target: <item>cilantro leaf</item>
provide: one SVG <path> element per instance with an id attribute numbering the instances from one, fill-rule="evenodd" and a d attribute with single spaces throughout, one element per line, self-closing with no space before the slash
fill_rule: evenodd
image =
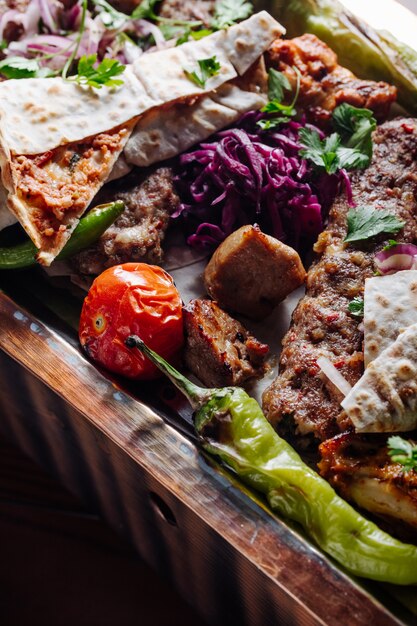
<path id="1" fill-rule="evenodd" d="M 332 116 L 333 125 L 335 129 L 341 136 L 343 144 L 349 148 L 354 148 L 368 157 L 368 165 L 372 155 L 372 133 L 376 126 L 376 121 L 371 110 L 364 108 L 358 108 L 346 103 L 344 103 L 334 109 Z"/>
<path id="2" fill-rule="evenodd" d="M 348 305 L 348 309 L 352 316 L 357 317 L 363 317 L 364 313 L 364 302 L 363 298 L 357 297 L 350 301 Z"/>
<path id="3" fill-rule="evenodd" d="M 268 73 L 268 97 L 270 101 L 276 101 L 281 102 L 284 98 L 284 90 L 291 91 L 291 85 L 287 77 L 284 73 L 278 71 L 273 68 L 271 68 Z"/>
<path id="4" fill-rule="evenodd" d="M 102 22 L 107 29 L 112 29 L 116 30 L 124 26 L 124 25 L 130 18 L 129 16 L 117 10 L 113 7 L 105 0 L 93 0 L 94 5 L 102 9 L 99 13 Z"/>
<path id="5" fill-rule="evenodd" d="M 257 124 L 263 130 L 269 130 L 274 128 L 283 123 L 290 121 L 297 113 L 294 107 L 296 101 L 298 97 L 300 82 L 300 76 L 298 70 L 296 71 L 297 75 L 297 86 L 295 95 L 291 104 L 287 105 L 281 102 L 284 97 L 284 90 L 291 90 L 291 85 L 286 75 L 271 68 L 268 73 L 268 92 L 269 102 L 260 111 L 273 116 L 266 119 L 257 120 Z"/>
<path id="6" fill-rule="evenodd" d="M 398 245 L 398 242 L 395 240 L 394 239 L 390 239 L 388 242 L 388 243 L 383 249 L 383 251 L 387 251 Z"/>
<path id="7" fill-rule="evenodd" d="M 304 147 L 300 152 L 300 155 L 311 161 L 318 170 L 324 170 L 329 175 L 334 174 L 341 169 L 349 170 L 366 167 L 369 163 L 368 157 L 357 149 L 348 147 L 341 145 L 341 136 L 337 133 L 333 133 L 328 137 L 321 140 L 317 131 L 307 128 L 302 128 L 299 132 L 300 141 Z"/>
<path id="8" fill-rule="evenodd" d="M 97 66 L 97 54 L 93 54 L 88 56 L 83 56 L 78 60 L 77 74 L 69 79 L 73 80 L 81 85 L 85 85 L 100 89 L 102 86 L 113 87 L 123 85 L 123 80 L 114 78 L 124 72 L 126 66 L 114 59 L 104 58 Z"/>
<path id="9" fill-rule="evenodd" d="M 183 68 L 183 70 L 187 78 L 202 88 L 205 88 L 206 82 L 210 77 L 218 75 L 220 71 L 221 65 L 218 61 L 215 55 L 214 56 L 206 59 L 197 60 L 200 70 L 200 75 L 198 75 L 196 71 L 191 72 Z"/>
<path id="10" fill-rule="evenodd" d="M 391 233 L 395 234 L 404 226 L 404 222 L 398 219 L 395 215 L 391 214 L 386 210 L 377 210 L 370 206 L 364 206 L 354 209 L 350 209 L 347 215 L 347 221 L 348 229 L 347 234 L 344 240 L 345 243 L 352 242 L 363 241 L 382 233 Z"/>
<path id="11" fill-rule="evenodd" d="M 230 26 L 241 20 L 248 18 L 253 13 L 253 7 L 252 3 L 245 0 L 216 0 L 214 13 L 214 17 L 211 24 L 214 29 L 220 30 Z"/>
<path id="12" fill-rule="evenodd" d="M 178 46 L 189 41 L 190 38 L 194 40 L 199 40 L 207 36 L 212 34 L 214 31 L 211 29 L 205 29 L 193 30 L 189 28 L 184 29 L 186 30 L 180 29 L 181 34 L 178 38 L 175 45 Z M 164 29 L 162 27 L 162 23 L 160 27 L 165 37 Z"/>
<path id="13" fill-rule="evenodd" d="M 403 465 L 405 470 L 412 470 L 417 469 L 417 446 L 399 436 L 391 436 L 388 440 L 388 452 L 394 462 Z"/>
<path id="14" fill-rule="evenodd" d="M 53 76 L 56 73 L 46 68 L 42 68 L 36 59 L 26 59 L 22 57 L 8 57 L 0 61 L 0 74 L 9 79 L 16 79 Z"/>

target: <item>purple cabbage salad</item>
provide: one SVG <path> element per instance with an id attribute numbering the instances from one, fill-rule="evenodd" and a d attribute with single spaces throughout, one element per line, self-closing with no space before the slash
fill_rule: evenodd
<path id="1" fill-rule="evenodd" d="M 272 130 L 262 130 L 257 122 L 265 116 L 260 112 L 254 111 L 244 115 L 236 126 L 220 132 L 191 151 L 180 156 L 177 161 L 175 180 L 181 203 L 174 217 L 182 221 L 188 237 L 186 242 L 193 247 L 215 248 L 231 233 L 244 224 L 258 224 L 263 231 L 301 251 L 310 247 L 322 230 L 326 213 L 343 182 L 350 198 L 350 184 L 345 171 L 335 175 L 317 174 L 306 160 L 300 156 L 301 145 L 298 135 L 300 129 L 304 127 L 316 130 L 322 138 L 322 132 L 304 121 L 289 121 Z"/>

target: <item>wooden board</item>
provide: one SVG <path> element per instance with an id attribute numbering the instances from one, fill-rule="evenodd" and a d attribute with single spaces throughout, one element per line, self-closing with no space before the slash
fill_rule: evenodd
<path id="1" fill-rule="evenodd" d="M 84 358 L 70 333 L 66 338 L 50 320 L 46 323 L 15 302 L 3 292 L 0 296 L 0 387 L 1 433 L 57 476 L 67 488 L 78 495 L 132 543 L 145 560 L 169 578 L 184 598 L 197 608 L 206 621 L 216 625 L 323 624 L 345 623 L 347 606 L 350 625 L 413 623 L 415 618 L 378 585 L 363 586 L 346 575 L 285 522 L 275 518 L 229 475 L 204 457 L 191 441 L 168 425 L 153 411 L 105 377 Z M 22 296 L 23 288 L 14 294 Z"/>

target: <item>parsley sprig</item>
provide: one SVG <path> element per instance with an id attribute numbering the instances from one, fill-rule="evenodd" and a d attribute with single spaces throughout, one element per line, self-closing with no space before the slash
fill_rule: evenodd
<path id="1" fill-rule="evenodd" d="M 393 461 L 402 465 L 406 471 L 414 470 L 417 469 L 417 445 L 415 445 L 411 442 L 399 436 L 391 436 L 388 440 L 388 453 L 391 457 Z"/>
<path id="2" fill-rule="evenodd" d="M 294 95 L 291 104 L 286 105 L 281 102 L 284 98 L 284 91 L 291 91 L 292 87 L 286 75 L 272 68 L 268 71 L 268 95 L 269 101 L 260 111 L 270 115 L 265 119 L 258 120 L 257 124 L 264 130 L 269 130 L 289 121 L 296 113 L 295 105 L 298 98 L 300 87 L 300 74 L 297 68 L 294 67 L 297 77 L 297 83 Z"/>
<path id="3" fill-rule="evenodd" d="M 383 209 L 376 209 L 370 206 L 363 206 L 350 209 L 347 215 L 347 234 L 344 240 L 345 243 L 353 243 L 366 240 L 382 233 L 389 233 L 396 234 L 404 226 L 404 222 L 399 219 L 388 211 Z"/>
<path id="4" fill-rule="evenodd" d="M 115 59 L 104 58 L 97 66 L 97 54 L 93 54 L 88 56 L 83 56 L 78 60 L 77 74 L 69 79 L 80 84 L 100 89 L 104 86 L 111 87 L 119 86 L 123 84 L 123 80 L 115 78 L 124 72 L 126 66 Z"/>
<path id="5" fill-rule="evenodd" d="M 371 111 L 367 109 L 359 109 L 345 103 L 335 109 L 332 116 L 333 125 L 336 131 L 322 140 L 316 130 L 309 128 L 301 129 L 299 135 L 300 141 L 304 147 L 300 154 L 311 162 L 318 172 L 325 172 L 330 175 L 335 173 L 342 169 L 349 170 L 366 168 L 369 164 L 372 157 L 372 132 L 376 126 L 376 122 Z"/>
<path id="6" fill-rule="evenodd" d="M 190 71 L 186 69 L 183 70 L 187 78 L 202 88 L 205 88 L 207 80 L 211 77 L 219 74 L 221 68 L 221 64 L 218 61 L 215 55 L 214 56 L 206 59 L 197 60 L 198 66 L 199 66 L 200 74 L 195 71 Z"/>
<path id="7" fill-rule="evenodd" d="M 9 79 L 36 78 L 53 76 L 55 72 L 47 68 L 40 66 L 38 60 L 34 59 L 26 59 L 22 57 L 8 57 L 0 61 L 0 74 Z"/>

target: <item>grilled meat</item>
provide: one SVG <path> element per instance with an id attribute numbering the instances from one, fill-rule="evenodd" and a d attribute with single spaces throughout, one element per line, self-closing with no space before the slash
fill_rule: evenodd
<path id="1" fill-rule="evenodd" d="M 178 206 L 179 200 L 173 188 L 172 170 L 166 166 L 142 171 L 135 170 L 119 181 L 112 182 L 105 186 L 96 199 L 95 204 L 117 200 L 123 200 L 126 206 L 125 211 L 103 235 L 97 243 L 73 258 L 72 263 L 78 274 L 95 275 L 107 268 L 120 263 L 142 261 L 153 263 L 160 263 L 163 254 L 161 244 L 168 226 L 170 216 Z"/>
<path id="2" fill-rule="evenodd" d="M 205 271 L 204 278 L 207 293 L 226 309 L 234 311 L 253 319 L 263 319 L 284 299 L 304 282 L 305 271 L 298 253 L 292 248 L 261 232 L 258 226 L 243 226 L 226 238 L 214 253 Z"/>
<path id="3" fill-rule="evenodd" d="M 276 40 L 266 55 L 267 66 L 283 72 L 287 77 L 294 89 L 297 82 L 297 75 L 294 68 L 298 69 L 301 79 L 299 96 L 297 104 L 305 113 L 309 121 L 323 127 L 327 126 L 334 108 L 342 103 L 348 103 L 357 107 L 365 107 L 371 109 L 380 121 L 387 117 L 391 104 L 396 100 L 396 88 L 384 82 L 377 82 L 358 79 L 347 69 L 338 64 L 336 54 L 323 42 L 314 35 L 306 34 L 291 40 Z"/>
<path id="4" fill-rule="evenodd" d="M 280 375 L 264 394 L 263 405 L 266 416 L 281 434 L 303 436 L 324 440 L 344 430 L 343 414 L 340 408 L 341 395 L 322 374 L 317 364 L 318 356 L 327 356 L 353 386 L 363 373 L 362 331 L 358 320 L 349 314 L 348 307 L 350 300 L 363 294 L 365 278 L 374 274 L 373 259 L 375 252 L 386 243 L 381 240 L 377 246 L 373 243 L 358 247 L 342 244 L 347 230 L 346 217 L 349 207 L 345 195 L 340 195 L 331 208 L 328 227 L 320 236 L 315 248 L 320 256 L 308 272 L 306 296 L 301 300 L 293 315 L 291 327 L 283 341 L 283 349 L 280 360 Z M 405 227 L 396 238 L 400 241 L 417 243 L 417 122 L 413 119 L 399 118 L 379 126 L 374 134 L 374 156 L 368 170 L 354 172 L 351 176 L 354 199 L 358 206 L 369 205 L 377 209 L 385 209 L 405 221 Z"/>
<path id="5" fill-rule="evenodd" d="M 398 518 L 417 532 L 417 472 L 413 471 L 404 472 L 401 465 L 393 462 L 388 454 L 386 444 L 386 436 L 375 435 L 369 436 L 344 433 L 321 444 L 320 449 L 322 459 L 319 465 L 321 473 L 339 492 L 346 500 L 353 500 L 360 506 L 378 516 L 396 520 L 396 527 Z M 396 534 L 405 532 L 401 529 L 396 528 Z"/>
<path id="6" fill-rule="evenodd" d="M 219 387 L 233 385 L 240 385 L 249 379 L 262 377 L 264 373 L 265 359 L 269 351 L 268 346 L 259 342 L 244 328 L 242 324 L 225 313 L 215 302 L 208 300 L 194 299 L 184 309 L 185 333 L 186 338 L 185 361 L 189 369 L 208 387 Z"/>

